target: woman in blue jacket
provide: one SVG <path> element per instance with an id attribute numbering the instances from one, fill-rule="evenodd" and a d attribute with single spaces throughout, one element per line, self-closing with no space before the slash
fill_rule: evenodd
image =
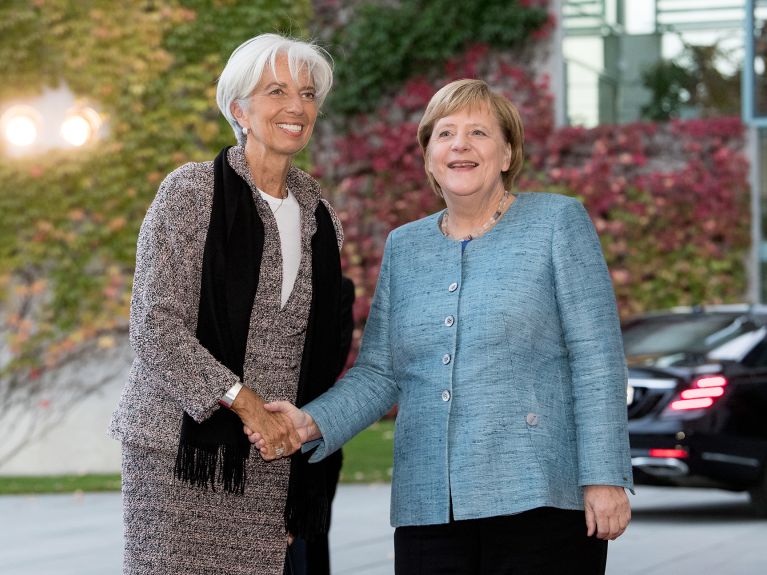
<path id="1" fill-rule="evenodd" d="M 516 107 L 479 80 L 460 80 L 443 87 L 432 99 L 417 130 L 429 181 L 448 209 L 394 230 L 387 239 L 379 278 L 357 363 L 333 388 L 300 410 L 283 401 L 268 407 L 289 414 L 304 442 L 319 441 L 312 460 L 320 461 L 397 404 L 391 518 L 395 531 L 396 574 L 521 574 L 604 573 L 608 541 L 622 535 L 631 517 L 625 488 L 632 488 L 625 399 L 626 374 L 619 323 L 612 287 L 598 238 L 586 212 L 578 200 L 555 194 L 510 192 L 523 163 L 523 127 Z M 268 458 L 275 451 L 255 432 L 250 437 Z"/>

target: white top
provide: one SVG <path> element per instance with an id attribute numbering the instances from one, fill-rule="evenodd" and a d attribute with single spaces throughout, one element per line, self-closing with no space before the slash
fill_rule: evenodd
<path id="1" fill-rule="evenodd" d="M 280 238 L 280 245 L 282 260 L 281 306 L 284 307 L 292 291 L 300 267 L 301 250 L 300 206 L 293 194 L 288 189 L 288 196 L 284 199 L 276 198 L 258 189 L 261 196 L 269 205 L 275 218 Z M 223 399 L 228 408 L 237 396 L 242 386 L 238 382 L 228 390 Z"/>
<path id="2" fill-rule="evenodd" d="M 282 273 L 281 306 L 284 307 L 291 293 L 299 270 L 301 254 L 300 206 L 294 195 L 289 190 L 286 199 L 276 198 L 259 190 L 260 195 L 269 205 L 275 217 L 279 233 L 282 259 Z"/>

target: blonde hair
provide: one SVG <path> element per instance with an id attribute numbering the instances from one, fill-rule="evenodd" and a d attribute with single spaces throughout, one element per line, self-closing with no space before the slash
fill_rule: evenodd
<path id="1" fill-rule="evenodd" d="M 501 173 L 506 190 L 512 189 L 515 181 L 522 168 L 524 160 L 524 127 L 518 110 L 507 98 L 491 90 L 485 81 L 470 79 L 464 79 L 449 83 L 439 90 L 431 99 L 418 126 L 417 138 L 428 167 L 429 145 L 433 130 L 437 121 L 458 111 L 467 108 L 486 106 L 495 114 L 507 143 L 511 145 L 511 158 L 509 169 Z M 442 196 L 441 188 L 426 167 L 426 174 L 430 185 L 437 195 Z"/>

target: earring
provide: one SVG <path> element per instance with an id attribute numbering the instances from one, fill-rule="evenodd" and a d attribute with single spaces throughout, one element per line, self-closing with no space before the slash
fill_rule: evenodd
<path id="1" fill-rule="evenodd" d="M 242 131 L 245 136 L 247 136 L 248 132 L 249 132 L 249 128 L 243 126 Z"/>

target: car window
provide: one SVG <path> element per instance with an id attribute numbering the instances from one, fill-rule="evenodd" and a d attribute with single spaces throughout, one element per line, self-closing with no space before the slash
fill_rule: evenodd
<path id="1" fill-rule="evenodd" d="M 743 365 L 747 367 L 754 368 L 764 367 L 767 366 L 767 340 L 764 340 L 750 351 L 743 359 Z"/>
<path id="2" fill-rule="evenodd" d="M 708 358 L 714 360 L 721 360 L 744 361 L 748 358 L 747 364 L 751 366 L 757 365 L 763 362 L 767 361 L 767 346 L 763 345 L 759 345 L 764 339 L 767 334 L 767 328 L 761 327 L 753 331 L 743 333 L 721 345 L 711 350 L 708 354 Z M 756 353 L 759 348 L 764 350 L 763 354 Z"/>
<path id="3" fill-rule="evenodd" d="M 692 314 L 670 314 L 646 317 L 628 321 L 622 326 L 625 352 L 629 356 L 666 357 L 667 361 L 661 363 L 668 365 L 678 365 L 711 354 L 717 359 L 740 359 L 754 347 L 763 337 L 763 333 L 757 336 L 749 335 L 761 329 L 747 317 L 733 313 L 694 313 Z"/>

